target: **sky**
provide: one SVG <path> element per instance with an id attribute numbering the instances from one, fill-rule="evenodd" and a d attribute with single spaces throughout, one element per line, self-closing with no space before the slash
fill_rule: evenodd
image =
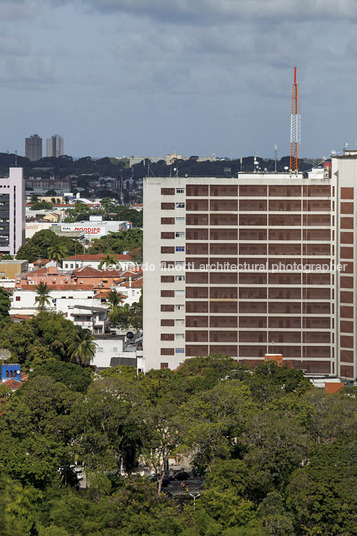
<path id="1" fill-rule="evenodd" d="M 55 134 L 63 135 L 65 153 L 74 157 L 135 156 L 162 156 L 175 152 L 184 156 L 198 155 L 234 158 L 252 155 L 273 157 L 276 142 L 279 157 L 289 154 L 291 91 L 294 66 L 297 66 L 302 122 L 302 157 L 319 158 L 341 150 L 346 142 L 350 148 L 357 148 L 357 109 L 355 102 L 357 83 L 357 2 L 353 0 L 0 0 L 0 73 L 1 105 L 0 152 L 24 152 L 24 138 L 36 133 L 44 139 Z"/>

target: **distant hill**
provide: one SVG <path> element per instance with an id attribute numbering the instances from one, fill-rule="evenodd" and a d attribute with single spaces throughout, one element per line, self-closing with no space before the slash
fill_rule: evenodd
<path id="1" fill-rule="evenodd" d="M 253 172 L 255 159 L 258 163 L 259 170 L 275 171 L 275 160 L 250 156 L 234 160 L 225 159 L 199 162 L 197 156 L 193 156 L 186 160 L 176 160 L 174 164 L 168 166 L 164 160 L 148 165 L 147 160 L 143 163 L 136 164 L 130 169 L 128 159 L 119 160 L 115 158 L 106 157 L 99 159 L 93 159 L 89 156 L 77 159 L 66 155 L 59 157 L 46 157 L 33 163 L 27 158 L 13 154 L 5 153 L 0 153 L 0 174 L 7 176 L 9 167 L 17 165 L 24 168 L 25 179 L 31 176 L 62 178 L 71 175 L 77 176 L 84 175 L 103 176 L 127 179 L 131 178 L 136 179 L 142 178 L 148 173 L 153 176 L 173 176 L 177 174 L 181 176 L 203 176 L 234 177 L 240 171 Z M 306 171 L 312 168 L 315 161 L 307 159 L 302 159 L 299 167 L 301 171 Z M 284 171 L 284 167 L 289 167 L 289 156 L 286 156 L 277 161 L 277 171 Z"/>

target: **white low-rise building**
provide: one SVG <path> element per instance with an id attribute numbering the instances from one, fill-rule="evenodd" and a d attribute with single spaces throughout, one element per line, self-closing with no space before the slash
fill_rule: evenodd
<path id="1" fill-rule="evenodd" d="M 89 330 L 94 334 L 104 334 L 108 329 L 108 308 L 97 299 L 94 290 L 89 290 L 68 288 L 64 288 L 60 290 L 51 290 L 49 295 L 50 303 L 46 309 L 57 313 L 61 313 L 75 324 Z M 38 314 L 37 297 L 37 293 L 35 289 L 31 290 L 16 289 L 13 294 L 10 315 L 14 317 L 19 315 L 32 316 Z"/>
<path id="2" fill-rule="evenodd" d="M 78 268 L 89 267 L 97 269 L 101 268 L 101 264 L 106 255 L 103 254 L 87 254 L 83 255 L 75 255 L 68 257 L 62 261 L 62 266 L 63 270 L 73 270 Z M 130 255 L 122 254 L 113 255 L 117 261 L 117 265 L 115 267 L 116 270 L 127 270 L 135 268 L 136 265 L 134 261 L 132 260 Z"/>
<path id="3" fill-rule="evenodd" d="M 115 290 L 122 295 L 123 299 L 123 303 L 131 306 L 135 303 L 139 302 L 142 293 L 143 283 L 143 276 L 133 279 L 131 277 L 127 280 L 115 286 Z"/>
<path id="4" fill-rule="evenodd" d="M 116 335 L 111 333 L 96 337 L 96 341 L 97 346 L 95 355 L 91 363 L 99 369 L 124 365 L 135 367 L 138 372 L 144 372 L 144 362 L 142 348 L 142 337 L 136 340 L 132 339 L 128 339 L 125 335 Z"/>

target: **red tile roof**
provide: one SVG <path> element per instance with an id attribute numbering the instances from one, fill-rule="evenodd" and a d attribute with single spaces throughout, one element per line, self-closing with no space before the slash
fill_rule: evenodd
<path id="1" fill-rule="evenodd" d="M 123 271 L 121 273 L 121 277 L 139 277 L 142 275 L 143 271 L 141 267 L 139 266 L 132 269 Z"/>
<path id="2" fill-rule="evenodd" d="M 10 315 L 12 320 L 16 321 L 17 320 L 27 320 L 34 317 L 32 316 L 34 315 L 20 314 L 12 314 L 10 310 Z"/>
<path id="3" fill-rule="evenodd" d="M 85 266 L 85 267 L 78 268 L 73 271 L 73 275 L 79 277 L 94 277 L 99 278 L 103 277 L 103 271 L 89 266 Z"/>
<path id="4" fill-rule="evenodd" d="M 16 390 L 20 388 L 23 384 L 22 382 L 17 381 L 12 378 L 10 378 L 10 379 L 3 382 L 3 386 L 4 385 L 12 390 Z"/>
<path id="5" fill-rule="evenodd" d="M 142 288 L 143 286 L 143 279 L 142 277 L 129 282 L 131 281 L 125 281 L 121 286 L 128 288 Z"/>
<path id="6" fill-rule="evenodd" d="M 93 290 L 93 284 L 92 284 L 64 283 L 65 284 L 57 283 L 47 282 L 47 285 L 50 291 L 50 292 L 54 290 L 62 290 L 66 291 L 71 290 Z M 26 284 L 22 284 L 21 287 L 17 287 L 17 289 L 20 288 L 23 290 L 29 290 L 36 291 L 35 285 Z"/>
<path id="7" fill-rule="evenodd" d="M 86 261 L 90 262 L 94 261 L 98 261 L 100 262 L 106 256 L 103 254 L 80 254 L 82 255 L 77 255 L 68 257 L 64 260 L 69 260 Z M 118 261 L 122 260 L 126 260 L 128 261 L 132 260 L 131 256 L 127 254 L 117 254 L 112 256 Z"/>
<path id="8" fill-rule="evenodd" d="M 37 259 L 34 263 L 33 262 L 34 266 L 47 264 L 49 261 L 50 263 L 50 259 Z"/>

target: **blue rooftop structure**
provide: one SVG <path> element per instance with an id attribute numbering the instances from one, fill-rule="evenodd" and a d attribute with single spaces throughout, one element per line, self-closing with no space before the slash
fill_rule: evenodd
<path id="1" fill-rule="evenodd" d="M 1 381 L 2 383 L 10 379 L 12 379 L 16 381 L 21 382 L 21 369 L 20 364 L 2 364 L 1 367 Z"/>

